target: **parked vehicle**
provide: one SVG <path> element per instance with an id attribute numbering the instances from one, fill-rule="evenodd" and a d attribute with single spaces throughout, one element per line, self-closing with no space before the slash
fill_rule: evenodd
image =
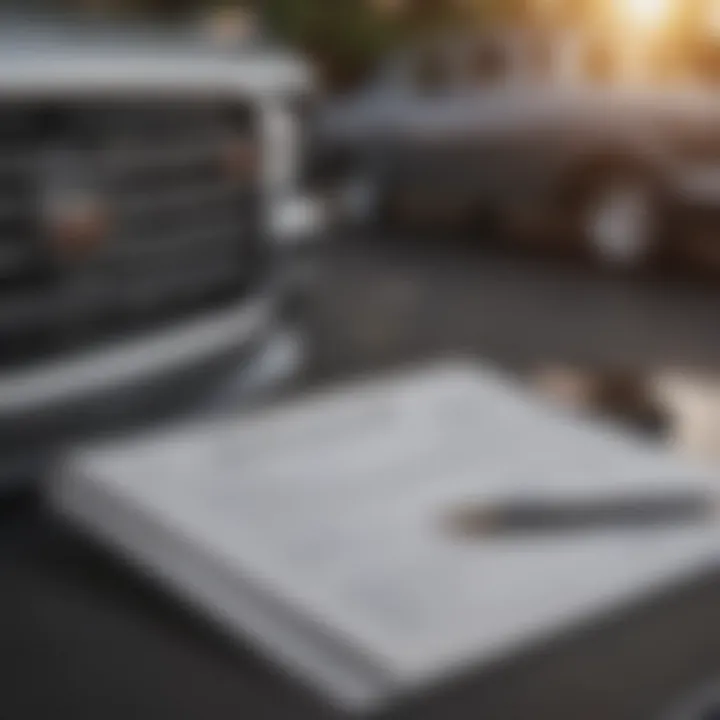
<path id="1" fill-rule="evenodd" d="M 603 76 L 603 57 L 598 48 L 586 55 L 559 41 L 543 42 L 527 34 L 510 33 L 431 42 L 393 57 L 370 84 L 354 94 L 328 103 L 316 124 L 315 172 L 319 182 L 342 189 L 343 205 L 357 213 L 384 215 L 443 206 L 462 212 L 491 211 L 504 221 L 525 217 L 537 219 L 533 227 L 544 227 L 549 220 L 567 230 L 600 260 L 623 267 L 640 265 L 666 246 L 672 219 L 679 211 L 714 210 L 720 207 L 720 98 L 715 90 L 700 87 L 617 83 Z"/>
<path id="2" fill-rule="evenodd" d="M 296 210 L 300 197 L 297 141 L 298 109 L 310 87 L 310 74 L 301 60 L 264 46 L 221 52 L 197 43 L 134 34 L 98 36 L 65 29 L 5 27 L 0 52 L 0 484 L 34 473 L 37 464 L 65 442 L 136 421 L 157 398 L 176 400 L 202 379 L 219 383 L 219 368 L 233 375 L 233 387 L 260 382 L 259 367 L 286 332 L 281 313 L 287 294 L 274 245 L 308 229 Z M 296 369 L 298 357 L 276 372 L 274 380 Z"/>

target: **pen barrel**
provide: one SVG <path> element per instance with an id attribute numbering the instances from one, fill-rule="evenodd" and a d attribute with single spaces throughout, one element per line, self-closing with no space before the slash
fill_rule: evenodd
<path id="1" fill-rule="evenodd" d="M 706 497 L 694 495 L 647 497 L 572 502 L 526 501 L 508 502 L 474 508 L 466 508 L 456 516 L 456 527 L 462 534 L 484 536 L 525 533 L 555 533 L 604 529 L 625 529 L 662 527 L 697 523 L 708 520 L 714 515 L 714 504 Z"/>

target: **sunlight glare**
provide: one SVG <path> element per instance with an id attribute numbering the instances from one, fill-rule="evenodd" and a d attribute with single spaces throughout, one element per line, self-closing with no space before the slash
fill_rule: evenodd
<path id="1" fill-rule="evenodd" d="M 620 12 L 627 20 L 631 24 L 636 27 L 646 29 L 653 29 L 659 27 L 667 18 L 669 13 L 670 5 L 669 0 L 617 0 L 617 6 Z"/>

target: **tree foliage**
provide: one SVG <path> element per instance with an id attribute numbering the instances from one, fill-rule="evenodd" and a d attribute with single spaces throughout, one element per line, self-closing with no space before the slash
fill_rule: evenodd
<path id="1" fill-rule="evenodd" d="M 303 49 L 321 63 L 333 81 L 349 80 L 365 71 L 391 46 L 414 35 L 454 25 L 467 27 L 468 23 L 483 24 L 518 16 L 527 0 L 262 0 L 256 7 L 260 7 L 266 23 L 275 33 L 295 46 Z"/>
<path id="2" fill-rule="evenodd" d="M 394 17 L 383 14 L 369 0 L 265 0 L 262 4 L 263 19 L 272 32 L 295 47 L 301 48 L 318 61 L 332 80 L 342 82 L 352 78 L 365 71 L 397 38 L 400 28 Z"/>

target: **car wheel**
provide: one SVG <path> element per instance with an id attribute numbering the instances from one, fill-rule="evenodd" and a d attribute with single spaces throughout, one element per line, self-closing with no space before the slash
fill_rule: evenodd
<path id="1" fill-rule="evenodd" d="M 658 198 L 652 184 L 641 177 L 626 176 L 606 179 L 593 184 L 581 202 L 580 229 L 584 245 L 594 259 L 606 266 L 621 269 L 631 269 L 639 267 L 648 262 L 656 253 L 659 227 L 658 218 Z"/>

